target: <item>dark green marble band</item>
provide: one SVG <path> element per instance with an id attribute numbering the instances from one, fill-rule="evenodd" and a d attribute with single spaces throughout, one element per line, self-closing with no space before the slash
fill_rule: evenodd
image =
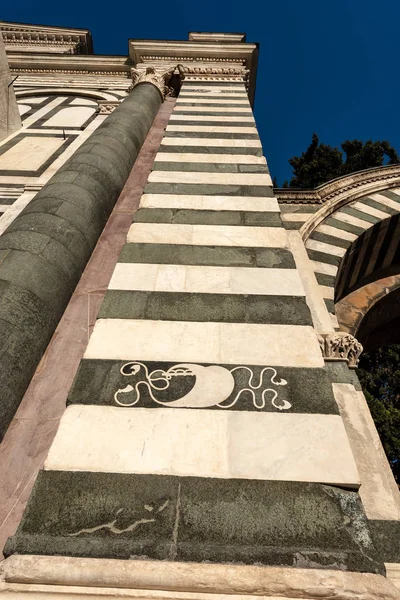
<path id="1" fill-rule="evenodd" d="M 210 246 L 201 246 L 174 244 L 128 243 L 123 246 L 118 262 L 133 263 L 167 264 L 188 265 L 246 267 L 275 268 L 285 268 L 292 269 L 296 268 L 292 253 L 286 249 L 276 248 L 257 248 Z"/>
<path id="2" fill-rule="evenodd" d="M 236 211 L 197 210 L 185 209 L 173 209 L 141 208 L 133 217 L 134 222 L 144 222 L 178 224 L 196 224 L 219 225 L 256 226 L 282 227 L 280 212 Z"/>
<path id="3" fill-rule="evenodd" d="M 228 410 L 266 412 L 280 412 L 278 408 L 271 403 L 275 390 L 278 395 L 278 406 L 282 406 L 283 402 L 289 402 L 291 407 L 283 412 L 313 414 L 340 414 L 332 391 L 331 378 L 336 377 L 324 368 L 273 367 L 263 374 L 264 385 L 255 391 L 254 402 L 251 392 L 242 392 L 239 400 Z M 128 361 L 93 359 L 82 359 L 74 383 L 69 394 L 68 404 L 115 406 L 114 394 L 128 384 L 134 385 L 143 380 L 143 368 L 136 376 L 124 376 L 120 370 Z M 214 406 L 195 410 L 227 410 L 224 406 L 229 406 L 240 391 L 249 387 L 250 370 L 256 387 L 260 381 L 264 366 L 223 364 L 226 369 L 233 372 L 235 387 L 230 397 L 223 402 L 223 406 Z M 195 384 L 195 376 L 174 378 L 165 392 L 157 392 L 157 399 L 166 402 L 183 397 Z M 153 402 L 144 384 L 140 386 L 141 400 L 133 407 L 158 409 L 161 405 Z M 145 365 L 149 373 L 159 370 L 167 371 L 178 363 L 169 362 L 139 361 Z M 271 390 L 267 395 L 266 402 L 262 403 L 262 391 L 267 388 Z M 287 382 L 276 386 L 272 380 L 279 382 Z M 128 394 L 125 403 L 129 403 L 131 399 Z M 198 363 L 206 367 L 211 365 L 204 363 Z"/>
<path id="4" fill-rule="evenodd" d="M 248 185 L 208 184 L 163 183 L 162 183 L 148 183 L 145 188 L 145 193 L 187 195 L 217 195 L 265 197 L 274 197 L 273 190 L 271 186 L 255 185 Z"/>
<path id="5" fill-rule="evenodd" d="M 128 559 L 132 557 L 182 561 L 256 564 L 358 571 L 385 574 L 384 566 L 373 544 L 367 520 L 357 493 L 332 486 L 312 483 L 270 481 L 83 472 L 40 471 L 17 534 L 8 540 L 4 551 L 6 556 L 14 553 Z"/>
<path id="6" fill-rule="evenodd" d="M 0 239 L 0 438 L 2 438 L 15 412 L 89 258 L 112 209 L 125 183 L 162 101 L 159 91 L 151 84 L 144 84 L 137 87 L 75 152 L 12 223 Z"/>
<path id="7" fill-rule="evenodd" d="M 313 325 L 309 309 L 304 297 L 288 296 L 266 296 L 256 295 L 171 292 L 108 290 L 103 301 L 98 318 L 135 319 L 232 323 L 261 323 L 295 325 Z"/>
<path id="8" fill-rule="evenodd" d="M 174 162 L 170 161 L 166 162 L 162 162 L 162 155 L 158 155 L 160 159 L 153 163 L 153 171 L 194 172 L 200 172 L 241 173 L 265 173 L 269 174 L 269 168 L 265 165 L 252 164 L 230 163 L 208 163 L 186 162 Z M 185 149 L 181 148 L 181 152 Z"/>
<path id="9" fill-rule="evenodd" d="M 228 141 L 226 147 L 202 146 L 197 146 L 195 138 L 193 141 L 193 145 L 188 146 L 160 144 L 159 152 L 178 153 L 192 153 L 213 154 L 248 155 L 261 156 L 263 155 L 261 146 L 257 148 L 249 147 L 234 147 L 230 146 Z"/>

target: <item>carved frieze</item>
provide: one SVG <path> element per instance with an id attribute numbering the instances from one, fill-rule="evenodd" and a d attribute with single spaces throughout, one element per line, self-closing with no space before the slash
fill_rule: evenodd
<path id="1" fill-rule="evenodd" d="M 354 336 L 346 332 L 334 332 L 332 333 L 323 333 L 318 335 L 318 339 L 323 356 L 326 361 L 346 360 L 349 367 L 355 368 L 358 364 L 359 358 L 363 350 L 363 347 Z"/>

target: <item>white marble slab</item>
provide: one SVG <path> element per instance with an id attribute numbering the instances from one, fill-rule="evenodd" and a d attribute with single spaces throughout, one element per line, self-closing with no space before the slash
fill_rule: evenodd
<path id="1" fill-rule="evenodd" d="M 90 106 L 98 107 L 98 103 L 96 101 L 84 98 L 82 98 L 78 97 L 71 101 L 70 105 Z"/>
<path id="2" fill-rule="evenodd" d="M 245 122 L 254 123 L 254 118 L 251 116 L 227 116 L 193 115 L 177 115 L 172 112 L 169 122 L 174 121 L 198 121 L 200 122 L 204 121 L 208 122 L 212 121 L 223 122 Z"/>
<path id="3" fill-rule="evenodd" d="M 320 224 L 317 229 L 318 232 L 324 233 L 331 236 L 350 241 L 354 241 L 358 236 L 350 232 L 331 226 L 323 224 Z"/>
<path id="4" fill-rule="evenodd" d="M 266 165 L 266 160 L 264 156 L 256 156 L 249 154 L 240 155 L 236 154 L 220 154 L 198 153 L 170 153 L 161 151 L 155 156 L 155 161 L 172 162 L 186 162 L 222 164 L 249 164 Z"/>
<path id="5" fill-rule="evenodd" d="M 85 358 L 124 360 L 142 360 L 188 362 L 198 362 L 284 366 L 323 367 L 324 363 L 315 332 L 312 327 L 292 325 L 165 321 L 118 319 L 99 319 L 96 323 L 85 352 Z"/>
<path id="6" fill-rule="evenodd" d="M 312 239 L 308 239 L 306 243 L 306 248 L 312 250 L 329 254 L 334 256 L 341 257 L 345 255 L 346 249 L 341 247 L 336 246 L 327 243 Z"/>
<path id="7" fill-rule="evenodd" d="M 34 171 L 41 167 L 60 147 L 64 142 L 63 137 L 54 137 L 27 135 L 8 150 L 0 156 L 0 170 L 11 170 Z"/>
<path id="8" fill-rule="evenodd" d="M 203 104 L 210 104 L 208 103 L 217 104 L 238 104 L 250 107 L 250 104 L 248 98 L 243 99 L 233 98 L 230 102 L 228 97 L 222 99 L 220 98 L 211 99 L 209 98 L 185 98 L 180 94 L 175 106 L 178 108 L 182 105 L 190 103 Z"/>
<path id="9" fill-rule="evenodd" d="M 333 213 L 332 217 L 345 223 L 349 224 L 354 225 L 361 228 L 366 230 L 373 226 L 373 224 L 367 221 L 362 220 L 349 214 L 340 211 L 336 211 L 338 212 Z"/>
<path id="10" fill-rule="evenodd" d="M 269 173 L 230 173 L 208 172 L 176 171 L 164 171 L 154 170 L 149 174 L 148 182 L 167 183 L 209 184 L 222 185 L 245 185 L 254 186 L 258 185 L 265 186 L 272 186 L 272 180 Z"/>
<path id="11" fill-rule="evenodd" d="M 296 212 L 294 213 L 282 213 L 282 220 L 286 222 L 304 222 L 308 220 L 312 215 L 314 213 L 300 213 Z"/>
<path id="12" fill-rule="evenodd" d="M 400 211 L 400 199 L 399 197 L 399 202 L 396 201 L 388 198 L 378 193 L 374 193 L 376 194 L 370 194 L 369 197 L 374 200 L 398 211 Z M 397 190 L 390 190 L 394 192 L 399 191 Z"/>
<path id="13" fill-rule="evenodd" d="M 351 204 L 351 207 L 355 209 L 375 217 L 382 219 L 390 218 L 390 215 L 388 213 L 370 206 L 359 201 L 358 201 Z"/>
<path id="14" fill-rule="evenodd" d="M 176 111 L 189 112 L 200 112 L 206 114 L 210 112 L 211 113 L 221 112 L 222 113 L 226 112 L 231 113 L 247 113 L 252 114 L 252 108 L 243 106 L 244 107 L 229 107 L 207 106 L 204 107 L 200 106 L 181 106 L 179 101 L 178 101 L 172 114 L 176 114 Z"/>
<path id="15" fill-rule="evenodd" d="M 45 463 L 45 469 L 52 470 L 131 473 L 146 473 L 183 476 L 314 482 L 359 487 L 359 477 L 341 417 L 336 415 L 285 414 L 164 408 L 153 409 L 137 408 L 131 410 L 126 408 L 72 405 L 66 409 Z"/>
<path id="16" fill-rule="evenodd" d="M 61 108 L 56 114 L 49 118 L 46 122 L 46 126 L 73 127 L 79 127 L 83 125 L 95 112 L 95 108 L 79 107 L 69 107 L 65 108 Z"/>
<path id="17" fill-rule="evenodd" d="M 225 196 L 180 195 L 170 194 L 145 194 L 141 196 L 140 207 L 147 208 L 164 208 L 201 210 L 232 211 L 281 212 L 276 198 L 265 197 Z"/>
<path id="18" fill-rule="evenodd" d="M 24 104 L 18 103 L 18 108 L 20 116 L 22 116 L 31 110 L 31 106 Z"/>
<path id="19" fill-rule="evenodd" d="M 312 261 L 314 267 L 314 271 L 319 273 L 324 274 L 335 276 L 336 276 L 338 269 L 339 268 L 335 265 L 330 264 L 317 261 Z"/>
<path id="20" fill-rule="evenodd" d="M 230 133 L 257 134 L 257 130 L 255 126 L 251 127 L 249 126 L 243 127 L 239 126 L 233 127 L 225 126 L 221 126 L 213 125 L 215 126 L 189 125 L 168 125 L 166 130 L 170 132 L 188 132 L 215 133 Z"/>
<path id="21" fill-rule="evenodd" d="M 165 146 L 198 146 L 231 148 L 230 147 L 236 148 L 240 147 L 249 148 L 261 148 L 261 142 L 257 139 L 250 140 L 230 138 L 230 139 L 205 138 L 195 137 L 188 138 L 168 137 L 164 137 L 161 143 Z"/>
<path id="22" fill-rule="evenodd" d="M 254 268 L 183 265 L 150 264 L 134 263 L 117 263 L 109 285 L 109 289 L 129 290 L 164 291 L 201 293 L 244 294 L 290 296 L 305 296 L 299 274 L 296 269 Z"/>
<path id="23" fill-rule="evenodd" d="M 40 97 L 28 97 L 18 98 L 16 99 L 20 102 L 31 104 L 39 104 L 45 101 L 46 100 L 48 100 L 48 97 L 38 96 Z"/>
<path id="24" fill-rule="evenodd" d="M 255 247 L 271 247 L 280 248 L 287 247 L 288 241 L 286 229 L 275 227 L 256 227 L 234 226 L 208 225 L 169 224 L 155 223 L 133 223 L 128 232 L 127 241 L 139 243 L 159 243 L 226 246 Z"/>

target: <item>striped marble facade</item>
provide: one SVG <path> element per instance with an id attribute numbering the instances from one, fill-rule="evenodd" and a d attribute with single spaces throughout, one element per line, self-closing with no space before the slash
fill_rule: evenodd
<path id="1" fill-rule="evenodd" d="M 332 375 L 324 363 L 302 281 L 281 218 L 244 83 L 185 80 L 115 270 L 69 397 L 69 403 L 17 535 L 8 542 L 8 552 L 65 554 L 73 556 L 128 557 L 297 565 L 299 552 L 314 564 L 337 568 L 337 560 L 351 570 L 383 572 L 371 554 L 373 548 L 357 491 L 360 478 L 332 386 Z M 361 542 L 346 525 L 356 515 L 364 536 Z M 315 548 L 323 549 L 323 560 Z"/>

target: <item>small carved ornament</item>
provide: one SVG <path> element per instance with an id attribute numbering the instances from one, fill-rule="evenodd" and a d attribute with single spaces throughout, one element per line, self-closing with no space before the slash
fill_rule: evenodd
<path id="1" fill-rule="evenodd" d="M 346 332 L 335 332 L 333 333 L 323 333 L 318 335 L 318 339 L 323 356 L 326 361 L 346 360 L 350 368 L 355 368 L 359 362 L 359 358 L 363 350 L 363 347 L 354 336 Z"/>

